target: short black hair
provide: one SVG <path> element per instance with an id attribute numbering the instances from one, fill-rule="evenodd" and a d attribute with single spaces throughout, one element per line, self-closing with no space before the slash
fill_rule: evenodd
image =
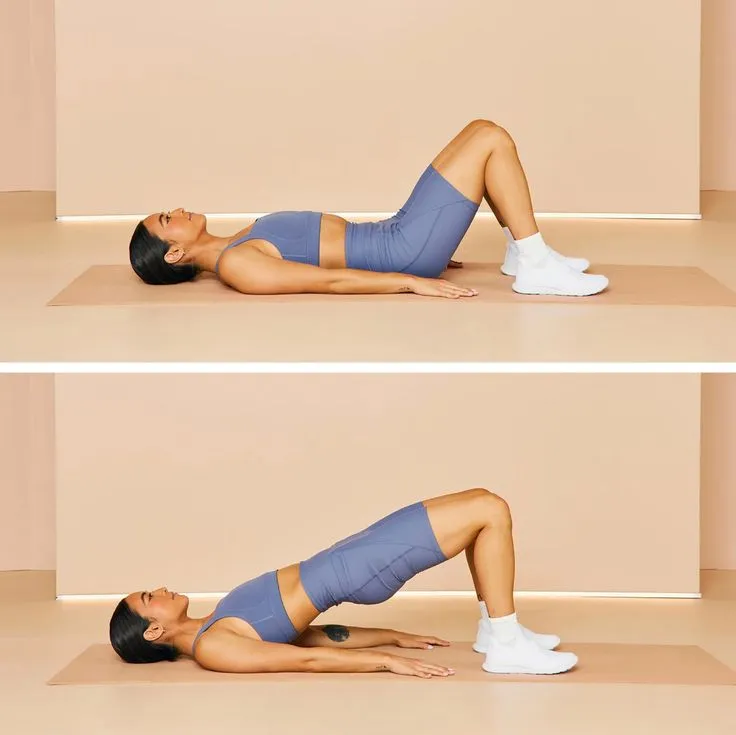
<path id="1" fill-rule="evenodd" d="M 177 265 L 166 262 L 164 257 L 169 248 L 169 244 L 164 240 L 153 234 L 148 230 L 142 220 L 136 227 L 131 238 L 129 249 L 130 263 L 136 274 L 145 282 L 152 285 L 170 285 L 192 280 L 199 274 L 199 268 L 192 264 Z"/>
<path id="2" fill-rule="evenodd" d="M 117 606 L 110 620 L 109 633 L 112 646 L 118 655 L 125 661 L 129 663 L 151 663 L 176 660 L 179 656 L 177 649 L 172 645 L 147 641 L 144 637 L 144 633 L 150 625 L 150 621 L 133 611 L 124 598 Z"/>

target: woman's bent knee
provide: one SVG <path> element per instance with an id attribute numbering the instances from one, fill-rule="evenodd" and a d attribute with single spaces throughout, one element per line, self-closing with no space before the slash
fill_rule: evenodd
<path id="1" fill-rule="evenodd" d="M 501 126 L 489 120 L 483 119 L 477 119 L 472 121 L 468 124 L 467 128 L 477 135 L 485 137 L 493 147 L 506 146 L 510 147 L 515 145 L 513 138 L 507 130 Z"/>
<path id="2" fill-rule="evenodd" d="M 480 513 L 492 523 L 510 523 L 511 517 L 510 509 L 508 503 L 500 496 L 484 488 L 476 488 L 468 492 L 472 493 L 474 501 L 478 504 Z"/>
<path id="3" fill-rule="evenodd" d="M 492 121 L 485 119 L 475 119 L 466 125 L 467 129 L 474 130 L 474 131 L 491 130 L 495 129 L 499 127 L 497 124 Z"/>
<path id="4" fill-rule="evenodd" d="M 488 496 L 492 495 L 491 491 L 485 488 L 479 487 L 475 487 L 461 492 L 469 502 L 483 505 L 487 500 Z"/>

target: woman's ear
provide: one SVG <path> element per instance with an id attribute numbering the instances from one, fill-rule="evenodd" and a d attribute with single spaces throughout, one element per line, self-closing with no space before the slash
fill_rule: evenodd
<path id="1" fill-rule="evenodd" d="M 185 254 L 183 249 L 179 246 L 175 244 L 172 244 L 164 256 L 165 263 L 166 262 L 173 265 L 181 261 Z"/>
<path id="2" fill-rule="evenodd" d="M 164 634 L 164 630 L 163 626 L 159 623 L 155 622 L 151 622 L 151 623 L 144 633 L 143 635 L 144 639 L 150 642 L 154 642 L 160 638 Z"/>

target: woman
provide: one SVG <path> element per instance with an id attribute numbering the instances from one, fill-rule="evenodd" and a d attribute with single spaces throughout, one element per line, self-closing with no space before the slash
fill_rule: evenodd
<path id="1" fill-rule="evenodd" d="M 513 593 L 515 566 L 511 516 L 506 501 L 484 489 L 474 489 L 417 502 L 399 510 L 304 561 L 257 577 L 232 590 L 206 618 L 188 618 L 188 597 L 161 588 L 150 592 L 135 592 L 120 601 L 110 621 L 110 640 L 116 652 L 128 663 L 145 663 L 191 656 L 205 669 L 235 673 L 278 672 L 389 672 L 426 678 L 451 675 L 451 669 L 419 660 L 366 649 L 393 644 L 403 648 L 428 648 L 449 643 L 434 637 L 384 630 L 310 625 L 321 612 L 347 601 L 359 604 L 376 604 L 392 597 L 411 577 L 464 551 L 482 612 L 474 649 L 486 655 L 482 668 L 490 673 L 557 674 L 571 669 L 578 662 L 575 654 L 552 651 L 560 642 L 556 636 L 536 634 L 522 627 L 515 617 Z"/>
<path id="2" fill-rule="evenodd" d="M 223 283 L 245 294 L 327 293 L 346 294 L 382 294 L 408 292 L 424 295 L 452 298 L 475 296 L 477 291 L 439 279 L 485 198 L 506 233 L 507 249 L 502 272 L 515 278 L 513 288 L 517 293 L 587 296 L 602 292 L 609 282 L 604 276 L 584 274 L 589 265 L 587 260 L 564 257 L 547 246 L 536 224 L 527 181 L 511 136 L 502 127 L 483 119 L 469 123 L 437 156 L 423 174 L 405 205 L 394 217 L 378 222 L 351 223 L 336 215 L 314 212 L 278 212 L 264 217 L 229 238 L 209 234 L 205 216 L 180 209 L 151 215 L 138 224 L 130 243 L 130 262 L 137 275 L 148 284 L 172 284 L 191 280 L 201 271 L 215 272 Z"/>

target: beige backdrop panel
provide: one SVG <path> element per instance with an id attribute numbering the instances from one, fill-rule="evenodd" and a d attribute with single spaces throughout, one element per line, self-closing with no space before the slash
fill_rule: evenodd
<path id="1" fill-rule="evenodd" d="M 340 0 L 321 0 L 318 7 L 298 0 L 246 3 L 235 0 L 130 0 L 123 4 L 90 0 L 57 0 L 58 213 L 62 215 L 140 213 L 180 206 L 206 212 L 264 212 L 289 208 L 356 212 L 397 211 L 425 166 L 446 142 L 473 117 L 491 118 L 507 127 L 516 138 L 534 190 L 537 211 L 694 213 L 699 209 L 700 0 L 620 0 L 603 4 L 582 0 L 376 0 L 358 5 Z"/>
<path id="2" fill-rule="evenodd" d="M 703 376 L 702 401 L 702 539 L 701 548 L 703 568 L 736 569 L 736 450 L 736 374 L 712 374 Z"/>
<path id="3" fill-rule="evenodd" d="M 0 8 L 0 191 L 35 190 L 55 190 L 54 117 L 55 83 L 54 63 L 54 0 L 1 0 Z"/>
<path id="4" fill-rule="evenodd" d="M 736 2 L 732 0 L 703 0 L 702 57 L 702 127 L 701 131 L 702 165 L 702 189 L 708 189 L 736 191 Z"/>
<path id="5" fill-rule="evenodd" d="M 54 377 L 50 375 L 0 375 L 0 570 L 53 569 L 55 565 L 54 453 Z"/>
<path id="6" fill-rule="evenodd" d="M 520 589 L 557 590 L 696 592 L 699 585 L 699 375 L 81 375 L 57 376 L 58 586 L 59 593 L 114 593 L 159 584 L 186 591 L 222 591 L 266 570 L 302 559 L 400 506 L 429 496 L 476 486 L 492 488 L 507 497 L 515 513 Z M 457 558 L 413 580 L 406 589 L 470 589 L 470 579 L 462 558 Z"/>

